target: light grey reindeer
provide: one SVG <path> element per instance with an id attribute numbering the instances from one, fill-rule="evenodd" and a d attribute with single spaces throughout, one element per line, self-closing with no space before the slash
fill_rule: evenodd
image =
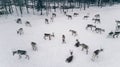
<path id="1" fill-rule="evenodd" d="M 70 29 L 69 32 L 71 32 L 73 36 L 77 36 L 77 31 L 73 30 Z"/>
<path id="2" fill-rule="evenodd" d="M 50 34 L 51 33 L 44 33 L 44 38 L 46 41 L 46 38 L 50 38 L 48 39 L 51 40 L 51 37 L 55 37 L 54 33 Z"/>
<path id="3" fill-rule="evenodd" d="M 13 51 L 13 57 L 16 53 L 17 54 L 19 55 L 19 59 L 23 58 L 22 57 L 21 55 L 25 55 L 26 57 L 25 58 L 29 60 L 29 55 L 27 55 L 27 51 L 23 50 L 15 50 L 17 51 Z"/>

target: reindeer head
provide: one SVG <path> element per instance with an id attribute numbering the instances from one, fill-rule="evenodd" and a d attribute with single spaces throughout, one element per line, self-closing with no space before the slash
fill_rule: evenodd
<path id="1" fill-rule="evenodd" d="M 13 51 L 13 57 L 17 52 L 18 51 Z"/>

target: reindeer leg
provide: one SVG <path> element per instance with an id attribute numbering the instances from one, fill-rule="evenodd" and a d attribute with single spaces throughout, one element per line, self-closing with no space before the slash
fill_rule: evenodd
<path id="1" fill-rule="evenodd" d="M 25 55 L 27 56 L 25 58 L 29 60 L 29 55 Z"/>
<path id="2" fill-rule="evenodd" d="M 86 54 L 88 54 L 88 48 L 86 51 Z"/>
<path id="3" fill-rule="evenodd" d="M 84 50 L 83 46 L 82 48 L 82 52 Z"/>
<path id="4" fill-rule="evenodd" d="M 19 59 L 21 59 L 21 55 L 19 55 Z"/>

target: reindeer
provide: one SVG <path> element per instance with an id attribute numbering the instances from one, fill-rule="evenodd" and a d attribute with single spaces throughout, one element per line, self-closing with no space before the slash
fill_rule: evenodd
<path id="1" fill-rule="evenodd" d="M 98 49 L 94 51 L 93 54 L 91 61 L 92 60 L 93 61 L 97 58 L 98 58 L 99 53 L 103 51 L 103 49 Z"/>
<path id="2" fill-rule="evenodd" d="M 78 16 L 80 14 L 78 13 L 74 13 L 73 16 Z"/>
<path id="3" fill-rule="evenodd" d="M 18 18 L 16 22 L 16 23 L 21 24 L 22 24 L 22 22 L 21 18 Z"/>
<path id="4" fill-rule="evenodd" d="M 101 23 L 100 19 L 94 18 L 91 20 L 96 21 L 93 23 Z"/>
<path id="5" fill-rule="evenodd" d="M 24 34 L 23 29 L 24 28 L 19 28 L 17 32 L 17 34 L 21 34 L 20 35 Z"/>
<path id="6" fill-rule="evenodd" d="M 25 24 L 26 26 L 30 26 L 31 28 L 31 25 L 29 21 L 26 21 Z"/>
<path id="7" fill-rule="evenodd" d="M 50 17 L 51 21 L 52 23 L 54 19 L 53 17 Z"/>
<path id="8" fill-rule="evenodd" d="M 70 15 L 65 15 L 69 18 L 67 19 L 72 19 L 72 16 Z"/>
<path id="9" fill-rule="evenodd" d="M 52 13 L 52 17 L 56 17 L 56 13 Z"/>
<path id="10" fill-rule="evenodd" d="M 62 35 L 62 43 L 66 43 L 65 39 L 65 35 Z"/>
<path id="11" fill-rule="evenodd" d="M 70 52 L 71 56 L 70 55 L 67 59 L 66 57 L 66 62 L 68 63 L 72 62 L 73 58 L 73 52 L 72 51 Z"/>
<path id="12" fill-rule="evenodd" d="M 78 42 L 75 43 L 75 47 L 79 47 L 80 45 L 80 43 L 78 39 L 75 40 Z"/>
<path id="13" fill-rule="evenodd" d="M 37 50 L 37 46 L 35 45 L 38 45 L 34 42 L 31 42 L 32 49 L 35 51 Z"/>
<path id="14" fill-rule="evenodd" d="M 100 28 L 95 28 L 96 33 L 100 33 L 105 32 L 105 30 Z"/>
<path id="15" fill-rule="evenodd" d="M 112 36 L 113 37 L 114 32 L 112 31 L 108 33 L 108 36 Z"/>
<path id="16" fill-rule="evenodd" d="M 97 14 L 93 16 L 96 18 L 100 18 L 100 14 Z"/>
<path id="17" fill-rule="evenodd" d="M 83 43 L 79 45 L 82 47 L 82 52 L 85 48 L 86 51 L 86 54 L 88 54 L 88 49 L 89 49 L 88 45 L 87 45 Z"/>
<path id="18" fill-rule="evenodd" d="M 66 13 L 68 12 L 64 11 L 64 15 L 68 14 Z"/>
<path id="19" fill-rule="evenodd" d="M 116 30 L 119 30 L 120 29 L 120 25 L 117 25 L 116 28 Z"/>
<path id="20" fill-rule="evenodd" d="M 44 33 L 44 38 L 46 41 L 46 37 L 50 39 L 48 40 L 51 40 L 51 37 L 55 37 L 53 32 L 52 34 L 49 33 Z"/>
<path id="21" fill-rule="evenodd" d="M 87 24 L 86 29 L 90 28 L 92 31 L 93 27 L 95 30 L 96 26 L 91 24 Z"/>
<path id="22" fill-rule="evenodd" d="M 119 23 L 120 25 L 120 20 L 115 20 L 115 21 L 118 27 Z"/>
<path id="23" fill-rule="evenodd" d="M 19 59 L 21 59 L 22 56 L 20 55 L 25 55 L 26 57 L 25 58 L 29 60 L 29 55 L 27 55 L 27 51 L 23 50 L 16 50 L 18 51 L 13 51 L 13 57 L 16 53 L 17 54 L 19 55 Z"/>
<path id="24" fill-rule="evenodd" d="M 117 37 L 117 39 L 120 34 L 120 32 L 114 32 L 113 37 L 113 38 Z"/>
<path id="25" fill-rule="evenodd" d="M 77 36 L 77 31 L 73 30 L 70 29 L 69 32 L 71 32 L 73 36 Z"/>
<path id="26" fill-rule="evenodd" d="M 86 13 L 88 14 L 84 16 L 83 19 L 85 19 L 89 18 L 90 13 Z"/>
<path id="27" fill-rule="evenodd" d="M 45 18 L 45 24 L 49 24 L 49 22 L 47 18 Z"/>
<path id="28" fill-rule="evenodd" d="M 82 18 L 85 19 L 90 18 L 88 17 L 90 16 L 86 15 Z"/>

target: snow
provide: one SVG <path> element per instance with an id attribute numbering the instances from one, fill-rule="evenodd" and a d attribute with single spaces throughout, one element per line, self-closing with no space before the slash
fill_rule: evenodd
<path id="1" fill-rule="evenodd" d="M 0 67 L 117 67 L 115 66 L 119 67 L 120 66 L 119 62 L 120 62 L 119 56 L 120 58 L 120 51 L 119 53 L 120 47 L 120 38 L 114 38 L 116 39 L 111 38 L 108 38 L 107 36 L 110 31 L 114 31 L 116 25 L 115 20 L 119 20 L 120 18 L 120 5 L 115 5 L 111 7 L 105 7 L 101 8 L 95 7 L 91 7 L 85 11 L 83 10 L 80 11 L 76 9 L 73 11 L 79 13 L 79 16 L 75 17 L 74 16 L 72 20 L 68 20 L 66 16 L 58 10 L 56 14 L 57 14 L 57 16 L 54 20 L 54 22 L 50 22 L 50 24 L 46 24 L 44 23 L 44 19 L 47 18 L 49 19 L 51 15 L 49 16 L 43 16 L 28 14 L 24 14 L 23 17 L 21 17 L 23 24 L 18 24 L 16 23 L 16 19 L 20 17 L 15 14 L 13 15 L 4 16 L 0 17 Z M 97 26 L 98 27 L 105 29 L 105 30 L 106 31 L 101 34 L 98 33 L 98 34 L 89 30 L 86 30 L 85 28 L 87 24 L 93 24 Z M 29 56 L 30 56 L 30 60 L 25 59 L 24 56 L 20 59 L 19 60 L 19 56 L 17 54 L 14 56 L 12 55 L 12 51 L 17 50 L 19 49 L 25 50 L 27 51 Z M 76 41 L 76 39 L 79 39 L 80 43 L 84 43 L 88 45 L 89 47 L 89 53 L 90 54 L 86 55 L 85 51 L 81 51 L 81 47 L 76 48 L 74 45 L 75 45 Z M 103 47 L 104 51 L 100 53 L 99 58 L 94 61 L 95 62 L 91 61 L 91 58 L 94 50 L 98 49 Z M 53 37 L 51 41 L 43 39 L 43 34 L 46 33 L 51 33 L 53 32 L 55 33 L 55 37 L 54 39 Z M 101 18 L 101 24 L 94 24 L 92 20 L 91 20 L 95 14 L 100 14 Z M 72 62 L 70 63 L 66 63 L 65 60 L 69 55 L 70 57 L 70 50 L 74 51 L 73 52 L 73 55 L 74 57 Z M 33 51 L 31 45 L 30 46 L 31 41 L 35 42 L 37 43 L 38 51 Z M 70 34 L 69 29 L 77 30 L 78 36 L 75 37 Z M 24 35 L 17 35 L 16 31 L 20 28 L 23 28 L 24 30 Z M 26 27 L 24 23 L 26 22 L 24 21 L 30 21 L 32 27 Z M 62 44 L 62 37 L 63 33 L 66 37 L 66 44 Z M 88 13 L 90 13 L 90 18 L 89 18 L 86 20 L 82 19 L 84 18 L 82 17 Z M 68 14 L 72 15 L 73 13 L 71 10 Z"/>

